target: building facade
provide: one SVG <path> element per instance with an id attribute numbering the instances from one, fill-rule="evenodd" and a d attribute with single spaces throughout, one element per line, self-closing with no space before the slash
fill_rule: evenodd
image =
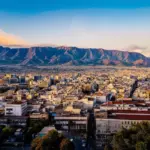
<path id="1" fill-rule="evenodd" d="M 27 102 L 22 102 L 18 103 L 7 103 L 5 107 L 5 116 L 22 116 L 26 114 L 27 110 Z"/>
<path id="2" fill-rule="evenodd" d="M 54 117 L 55 123 L 55 125 L 56 129 L 61 130 L 67 131 L 73 133 L 77 133 L 86 134 L 87 128 L 87 117 L 75 116 L 56 116 Z"/>

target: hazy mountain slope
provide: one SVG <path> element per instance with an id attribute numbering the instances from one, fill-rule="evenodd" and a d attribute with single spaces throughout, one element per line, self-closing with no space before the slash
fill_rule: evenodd
<path id="1" fill-rule="evenodd" d="M 150 58 L 146 57 L 140 53 L 123 51 L 112 50 L 96 49 L 86 49 L 74 47 L 41 47 L 21 48 L 13 48 L 13 49 L 0 46 L 0 64 L 15 64 L 26 65 L 30 64 L 37 65 L 54 65 L 58 64 L 79 65 L 123 65 L 130 66 L 134 65 L 143 66 L 150 66 Z"/>

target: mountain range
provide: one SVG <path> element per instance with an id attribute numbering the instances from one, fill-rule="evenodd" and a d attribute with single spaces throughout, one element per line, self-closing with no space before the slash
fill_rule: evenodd
<path id="1" fill-rule="evenodd" d="M 150 58 L 143 55 L 139 53 L 133 52 L 124 51 L 112 50 L 99 49 L 91 48 L 87 48 L 67 47 L 63 46 L 57 47 L 41 47 L 21 48 L 12 48 L 0 46 L 0 64 L 9 64 L 30 65 L 112 65 L 117 66 L 115 65 L 126 66 L 139 66 L 150 67 Z"/>

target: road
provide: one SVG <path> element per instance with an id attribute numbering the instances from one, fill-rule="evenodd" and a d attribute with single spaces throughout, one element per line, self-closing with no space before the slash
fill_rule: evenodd
<path id="1" fill-rule="evenodd" d="M 132 98 L 135 91 L 138 87 L 138 84 L 139 80 L 138 79 L 136 80 L 135 81 L 132 86 L 131 93 L 130 91 L 130 96 L 128 97 Z"/>
<path id="2" fill-rule="evenodd" d="M 89 150 L 95 150 L 96 148 L 96 140 L 95 135 L 96 127 L 96 123 L 94 113 L 92 109 L 91 111 L 89 111 L 88 121 L 87 130 L 87 142 L 86 149 Z"/>

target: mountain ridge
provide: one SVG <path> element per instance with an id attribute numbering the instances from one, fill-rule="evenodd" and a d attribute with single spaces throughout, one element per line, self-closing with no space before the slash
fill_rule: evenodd
<path id="1" fill-rule="evenodd" d="M 143 54 L 137 52 L 133 52 L 114 50 L 107 50 L 100 48 L 80 48 L 76 47 L 58 46 L 53 46 L 39 47 L 39 46 L 27 48 L 12 48 L 0 46 L 0 64 L 9 64 L 30 65 L 61 65 L 59 64 L 68 65 L 110 65 L 119 66 L 117 65 L 126 66 L 139 66 L 150 67 L 150 58 L 143 55 Z"/>

